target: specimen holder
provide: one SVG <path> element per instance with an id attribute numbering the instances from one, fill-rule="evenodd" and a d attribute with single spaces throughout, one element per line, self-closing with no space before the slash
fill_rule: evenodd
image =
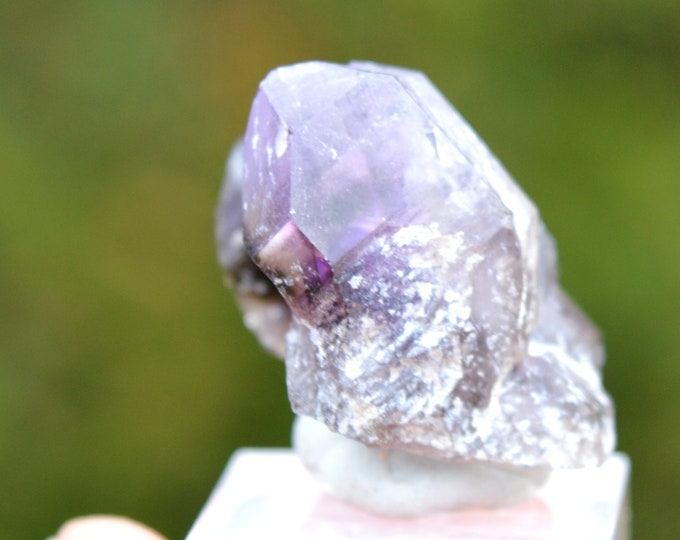
<path id="1" fill-rule="evenodd" d="M 188 536 L 186 540 L 238 540 L 253 539 L 338 540 L 342 539 L 421 540 L 459 539 L 492 540 L 528 539 L 535 540 L 626 540 L 630 538 L 629 477 L 630 461 L 624 454 L 616 453 L 598 468 L 554 471 L 547 483 L 532 499 L 515 506 L 491 510 L 473 509 L 433 515 L 415 519 L 399 519 L 376 516 L 347 505 L 326 494 L 321 484 L 306 471 L 293 451 L 288 449 L 245 449 L 235 452 Z"/>

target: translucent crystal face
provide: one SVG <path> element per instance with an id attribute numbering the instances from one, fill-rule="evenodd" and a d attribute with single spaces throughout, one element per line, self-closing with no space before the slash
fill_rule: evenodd
<path id="1" fill-rule="evenodd" d="M 441 459 L 470 459 L 519 465 L 565 467 L 600 462 L 613 449 L 614 440 L 612 406 L 600 383 L 602 348 L 598 332 L 561 290 L 556 277 L 554 245 L 531 202 L 455 110 L 420 72 L 361 62 L 346 66 L 312 62 L 276 69 L 261 84 L 253 105 L 242 149 L 243 234 L 245 249 L 282 296 L 294 316 L 287 332 L 287 380 L 292 409 L 322 421 L 334 430 L 372 446 L 403 449 Z M 238 231 L 226 215 L 240 191 L 218 212 L 218 230 Z M 230 251 L 229 242 L 220 241 L 220 251 Z M 221 254 L 220 260 L 241 259 L 237 256 Z"/>

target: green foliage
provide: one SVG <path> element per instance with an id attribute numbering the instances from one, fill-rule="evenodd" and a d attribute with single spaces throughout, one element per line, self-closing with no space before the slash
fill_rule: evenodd
<path id="1" fill-rule="evenodd" d="M 357 1 L 95 2 L 5 2 L 0 19 L 0 487 L 0 540 L 45 538 L 68 516 L 97 512 L 126 514 L 146 522 L 173 538 L 182 539 L 229 455 L 239 445 L 287 445 L 291 416 L 286 402 L 283 365 L 263 353 L 243 327 L 229 293 L 223 289 L 213 254 L 212 217 L 224 158 L 232 141 L 242 132 L 257 82 L 274 66 L 314 58 L 333 60 L 368 59 L 423 69 L 475 127 L 537 204 L 560 245 L 564 285 L 602 327 L 610 350 L 605 381 L 617 401 L 621 449 L 634 458 L 635 538 L 673 538 L 680 497 L 680 309 L 680 253 L 678 249 L 680 188 L 680 11 L 678 3 L 662 1 L 540 2 Z"/>

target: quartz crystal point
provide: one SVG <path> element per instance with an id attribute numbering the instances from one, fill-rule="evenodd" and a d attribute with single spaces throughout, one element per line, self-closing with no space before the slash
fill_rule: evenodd
<path id="1" fill-rule="evenodd" d="M 471 460 L 503 465 L 561 468 L 599 464 L 612 452 L 615 441 L 612 404 L 601 383 L 603 349 L 598 331 L 558 285 L 555 246 L 532 203 L 470 127 L 421 72 L 362 62 L 343 66 L 317 61 L 275 69 L 262 81 L 253 104 L 243 144 L 233 159 L 244 165 L 233 172 L 235 187 L 226 187 L 218 214 L 218 244 L 223 267 L 235 277 L 240 296 L 265 299 L 268 307 L 283 305 L 246 254 L 278 290 L 292 317 L 280 319 L 268 339 L 281 351 L 284 330 L 288 393 L 294 411 L 325 423 L 332 430 L 371 447 L 397 449 L 444 461 Z"/>
<path id="2" fill-rule="evenodd" d="M 290 311 L 272 283 L 253 262 L 244 247 L 243 238 L 242 184 L 243 176 L 242 142 L 239 140 L 234 146 L 227 162 L 223 186 L 220 196 L 216 224 L 216 234 L 218 257 L 220 265 L 224 271 L 225 280 L 228 285 L 234 288 L 239 305 L 243 312 L 245 324 L 258 338 L 263 346 L 276 355 L 281 357 L 285 356 L 285 335 L 290 324 Z"/>

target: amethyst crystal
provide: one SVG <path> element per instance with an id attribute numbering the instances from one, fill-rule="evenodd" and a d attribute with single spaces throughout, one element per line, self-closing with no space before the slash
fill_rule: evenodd
<path id="1" fill-rule="evenodd" d="M 219 262 L 224 272 L 225 282 L 235 290 L 238 303 L 244 314 L 244 322 L 249 329 L 254 332 L 264 347 L 282 358 L 285 354 L 285 335 L 290 324 L 290 311 L 272 283 L 253 262 L 245 249 L 243 240 L 242 181 L 243 174 L 242 141 L 238 141 L 234 146 L 227 164 L 224 182 L 219 201 L 216 228 L 216 234 Z"/>
<path id="2" fill-rule="evenodd" d="M 281 306 L 247 257 L 246 252 L 284 299 L 292 314 L 272 332 L 278 336 L 287 328 L 285 356 L 289 396 L 294 412 L 315 418 L 336 432 L 374 447 L 400 449 L 442 460 L 472 460 L 521 466 L 573 467 L 601 463 L 615 447 L 612 405 L 600 382 L 603 351 L 598 331 L 564 293 L 557 282 L 555 247 L 534 206 L 468 125 L 422 73 L 368 63 L 335 64 L 310 62 L 273 70 L 261 84 L 254 101 L 242 149 L 243 168 L 231 175 L 242 179 L 243 239 L 227 240 L 241 234 L 240 209 L 231 207 L 241 196 L 238 188 L 227 188 L 217 217 L 220 259 L 245 296 L 268 298 L 268 307 Z"/>

